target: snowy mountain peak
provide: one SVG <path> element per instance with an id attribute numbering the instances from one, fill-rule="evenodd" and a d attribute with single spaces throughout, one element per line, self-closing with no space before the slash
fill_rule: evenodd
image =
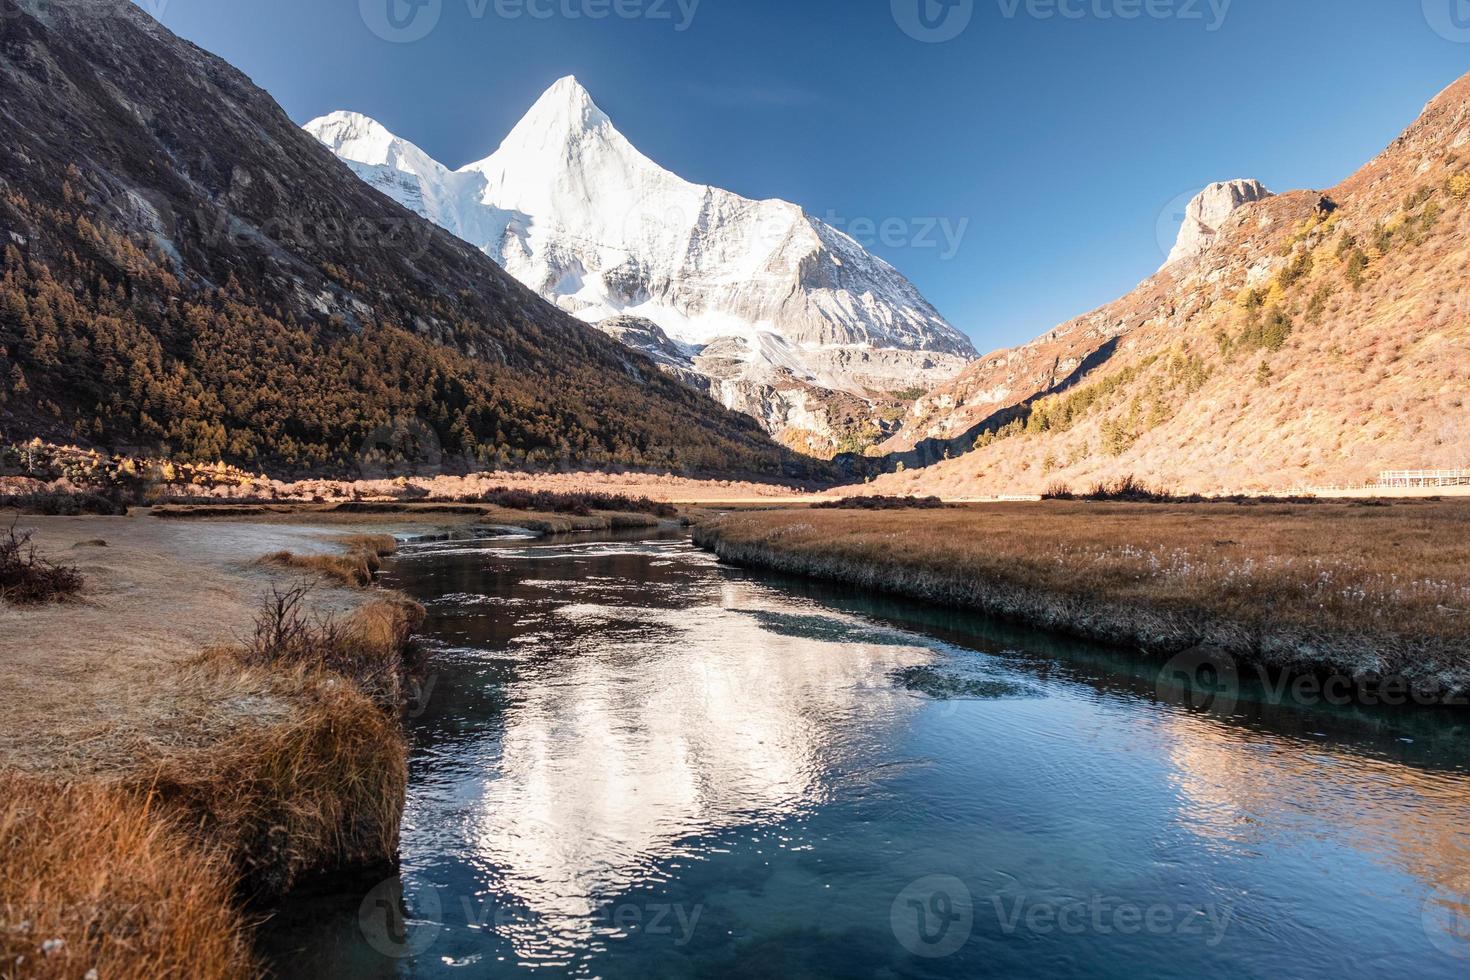
<path id="1" fill-rule="evenodd" d="M 336 111 L 309 121 L 303 128 L 343 159 L 370 166 L 382 166 L 420 176 L 444 169 L 416 145 L 397 136 L 377 121 L 361 113 L 346 111 Z"/>
<path id="2" fill-rule="evenodd" d="M 507 161 L 537 168 L 555 164 L 570 152 L 570 148 L 581 142 L 626 142 L 613 126 L 610 119 L 593 101 L 586 89 L 571 75 L 558 81 L 545 92 L 512 130 L 492 157 L 464 167 L 464 171 L 490 172 L 498 167 L 503 170 Z M 543 178 L 549 175 L 542 171 Z"/>
<path id="3" fill-rule="evenodd" d="M 338 112 L 306 127 L 376 188 L 486 252 L 516 278 L 565 310 L 593 324 L 627 315 L 653 322 L 673 343 L 692 352 L 708 347 L 744 351 L 738 359 L 763 379 L 788 378 L 851 394 L 900 390 L 956 374 L 975 350 L 898 271 L 853 240 L 784 200 L 753 200 L 716 187 L 692 183 L 658 165 L 629 143 L 574 76 L 566 76 L 546 90 L 490 157 L 452 172 L 367 118 Z"/>

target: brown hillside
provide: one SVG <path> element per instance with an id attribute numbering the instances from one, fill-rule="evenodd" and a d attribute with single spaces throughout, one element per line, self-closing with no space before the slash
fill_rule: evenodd
<path id="1" fill-rule="evenodd" d="M 1470 241 L 1470 87 L 1469 75 L 1440 94 L 1403 136 L 1356 174 L 1325 192 L 1296 191 L 1244 206 L 1227 220 L 1215 245 L 1197 259 L 1170 267 L 1115 302 L 1060 326 L 1028 345 L 990 355 L 916 403 L 900 433 L 884 445 L 889 471 L 902 464 L 909 472 L 878 479 L 881 486 L 957 494 L 1037 492 L 1058 481 L 1078 487 L 1130 473 L 1180 491 L 1275 489 L 1364 482 L 1385 469 L 1470 466 L 1470 417 L 1463 402 L 1470 385 L 1470 289 L 1465 277 Z"/>

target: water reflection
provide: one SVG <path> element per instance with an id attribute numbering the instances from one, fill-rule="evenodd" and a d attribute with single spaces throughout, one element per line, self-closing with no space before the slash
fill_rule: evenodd
<path id="1" fill-rule="evenodd" d="M 517 588 L 528 596 L 505 615 L 515 618 L 503 650 L 514 662 L 514 696 L 500 719 L 493 759 L 476 775 L 466 815 L 474 859 L 502 896 L 525 912 L 501 926 L 521 960 L 559 964 L 611 927 L 597 912 L 605 900 L 655 877 L 670 859 L 701 857 L 697 839 L 727 828 L 782 821 L 822 802 L 834 778 L 859 768 L 904 725 L 918 702 L 892 683 L 893 671 L 931 662 L 934 653 L 914 636 L 831 613 L 795 618 L 790 603 L 772 603 L 768 589 L 709 576 L 709 560 L 681 542 L 632 548 L 598 543 L 554 549 L 477 549 L 476 559 L 507 568 L 549 558 L 580 574 L 565 579 L 521 578 Z M 636 559 L 626 576 L 609 567 L 631 556 Z"/>
<path id="2" fill-rule="evenodd" d="M 722 568 L 681 539 L 612 541 L 460 543 L 407 550 L 388 570 L 392 582 L 428 602 L 436 678 L 412 727 L 416 745 L 403 845 L 404 879 L 416 915 L 436 920 L 432 946 L 396 963 L 362 947 L 358 894 L 306 925 L 288 960 L 301 975 L 444 974 L 641 976 L 1147 976 L 1208 974 L 1337 978 L 1365 971 L 1460 978 L 1470 957 L 1470 734 L 1458 716 L 1266 704 L 1247 691 L 1225 715 L 1196 711 L 1161 694 L 1157 666 L 1137 657 L 946 612 Z M 892 918 L 905 890 L 934 876 L 960 882 L 973 896 L 971 933 L 945 958 L 913 953 Z M 1165 912 L 1169 931 L 1131 933 L 1027 928 L 1007 911 L 1089 908 L 1095 904 Z M 672 935 L 650 934 L 648 909 L 671 909 Z M 1211 922 L 1214 942 L 1183 927 Z"/>

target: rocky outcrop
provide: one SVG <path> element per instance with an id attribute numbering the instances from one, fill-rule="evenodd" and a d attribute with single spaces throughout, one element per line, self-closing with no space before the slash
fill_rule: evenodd
<path id="1" fill-rule="evenodd" d="M 1202 191 L 1187 205 L 1183 222 L 1175 244 L 1163 268 L 1201 255 L 1214 243 L 1225 220 L 1242 206 L 1272 196 L 1270 191 L 1257 180 L 1245 179 L 1211 184 Z"/>
<path id="2" fill-rule="evenodd" d="M 1116 301 L 1053 328 L 1030 343 L 982 357 L 955 379 L 912 402 L 901 429 L 880 447 L 888 475 L 874 480 L 875 492 L 971 496 L 1041 492 L 1056 484 L 1085 489 L 1129 476 L 1182 493 L 1288 492 L 1364 485 L 1385 470 L 1458 468 L 1470 457 L 1470 430 L 1462 404 L 1468 357 L 1463 268 L 1470 230 L 1470 75 L 1435 99 L 1420 119 L 1373 161 L 1335 187 L 1270 195 L 1255 181 L 1217 185 L 1194 201 L 1178 253 L 1201 252 L 1174 262 Z"/>

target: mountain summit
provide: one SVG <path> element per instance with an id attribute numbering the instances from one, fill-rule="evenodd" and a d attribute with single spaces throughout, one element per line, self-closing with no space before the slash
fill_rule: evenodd
<path id="1" fill-rule="evenodd" d="M 730 413 L 527 289 L 463 240 L 489 233 L 468 223 L 451 234 L 366 188 L 239 71 L 176 37 L 128 0 L 14 0 L 0 22 L 0 87 L 7 134 L 0 153 L 0 432 L 297 474 L 354 472 L 403 464 L 436 468 L 618 466 L 781 475 L 823 470 L 775 446 L 750 419 Z M 341 112 L 318 121 L 318 137 L 361 160 L 360 172 L 391 183 L 390 196 L 415 193 L 412 209 L 442 222 L 463 209 L 476 175 L 449 175 L 417 148 L 365 117 Z M 568 121 L 592 122 L 569 89 L 562 101 Z M 522 219 L 470 211 L 473 221 Z"/>
<path id="2" fill-rule="evenodd" d="M 968 340 L 942 317 L 898 271 L 849 237 L 783 200 L 757 201 L 681 178 L 654 163 L 628 141 L 575 78 L 565 77 L 546 91 L 490 157 L 453 172 L 365 117 L 334 112 L 304 127 L 375 187 L 481 249 L 527 286 L 589 323 L 633 316 L 649 322 L 686 351 L 684 368 L 708 379 L 711 392 L 728 406 L 746 411 L 795 444 L 792 428 L 819 442 L 833 436 L 833 402 L 845 401 L 843 412 L 872 415 L 884 392 L 952 378 L 975 353 Z"/>

